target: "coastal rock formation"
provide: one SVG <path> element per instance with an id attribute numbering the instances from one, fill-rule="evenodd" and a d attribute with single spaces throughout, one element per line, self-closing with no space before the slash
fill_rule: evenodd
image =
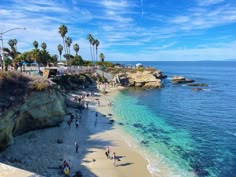
<path id="1" fill-rule="evenodd" d="M 153 77 L 154 75 L 156 79 L 163 79 L 167 78 L 167 75 L 163 74 L 163 72 L 159 70 L 158 70 L 154 72 L 153 75 Z"/>
<path id="2" fill-rule="evenodd" d="M 158 79 L 154 76 L 153 72 L 149 71 L 142 71 L 144 72 L 128 73 L 127 73 L 129 80 L 130 83 L 136 87 L 151 88 L 160 88 L 162 87 L 161 80 L 162 79 Z"/>
<path id="3" fill-rule="evenodd" d="M 172 78 L 172 82 L 178 84 L 189 83 L 194 82 L 194 80 L 186 78 L 182 76 L 173 76 Z"/>
<path id="4" fill-rule="evenodd" d="M 120 74 L 122 73 L 117 74 L 114 78 L 115 82 L 122 85 L 123 86 L 137 87 L 148 88 L 161 88 L 162 86 L 161 79 L 158 79 L 157 76 L 160 77 L 160 73 L 159 76 L 157 73 L 159 72 L 154 72 L 156 73 L 149 71 L 138 71 L 136 72 L 127 72 L 124 74 Z"/>
<path id="5" fill-rule="evenodd" d="M 65 107 L 64 98 L 60 92 L 55 89 L 52 89 L 39 92 L 31 92 L 25 95 L 24 101 L 10 108 L 1 115 L 0 122 L 0 149 L 2 149 L 13 143 L 13 137 L 20 134 L 24 133 L 28 131 L 48 127 L 55 126 L 62 122 L 65 112 Z"/>

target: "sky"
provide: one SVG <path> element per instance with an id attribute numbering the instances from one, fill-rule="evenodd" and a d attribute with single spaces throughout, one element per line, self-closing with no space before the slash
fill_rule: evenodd
<path id="1" fill-rule="evenodd" d="M 104 53 L 106 61 L 112 61 L 187 61 L 210 60 L 223 60 L 236 59 L 236 0 L 36 0 L 1 0 L 0 5 L 0 33 L 1 33 L 13 28 L 26 28 L 26 30 L 21 29 L 13 30 L 3 34 L 4 47 L 9 45 L 7 43 L 9 39 L 17 39 L 18 42 L 17 47 L 18 51 L 23 52 L 28 51 L 33 49 L 33 41 L 44 42 L 47 44 L 47 49 L 51 55 L 58 54 L 57 48 L 58 44 L 63 44 L 61 36 L 58 32 L 58 28 L 63 24 L 67 26 L 68 30 L 67 36 L 71 37 L 73 41 L 72 45 L 78 43 L 80 47 L 79 54 L 84 59 L 90 60 L 90 46 L 86 36 L 90 34 L 100 42 L 98 49 L 98 53 Z M 71 53 L 74 53 L 73 48 L 71 48 Z"/>

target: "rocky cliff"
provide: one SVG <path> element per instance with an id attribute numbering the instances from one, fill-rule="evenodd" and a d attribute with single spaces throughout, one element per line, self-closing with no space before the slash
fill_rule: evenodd
<path id="1" fill-rule="evenodd" d="M 24 84 L 19 84 L 23 80 L 17 79 L 13 79 L 17 82 L 8 82 L 8 88 L 7 91 L 3 84 L 0 84 L 0 96 L 1 108 L 0 123 L 0 149 L 2 149 L 13 143 L 13 137 L 20 134 L 24 133 L 28 131 L 48 127 L 55 126 L 62 122 L 64 117 L 65 111 L 65 103 L 64 98 L 59 90 L 51 86 L 47 89 L 40 91 L 31 90 L 27 90 L 25 85 L 30 85 L 28 81 Z M 17 95 L 12 94 L 20 90 L 26 90 L 23 92 Z M 1 79 L 2 82 L 7 82 L 5 79 Z"/>
<path id="2" fill-rule="evenodd" d="M 161 79 L 167 77 L 163 75 L 162 75 L 161 71 L 158 71 L 158 70 L 154 72 L 152 71 L 147 71 L 143 70 L 145 71 L 130 72 L 122 73 L 117 74 L 114 78 L 115 78 L 115 82 L 120 84 L 124 86 L 138 87 L 147 88 L 161 88 L 162 86 Z"/>
<path id="3" fill-rule="evenodd" d="M 11 108 L 7 111 L 4 112 L 0 119 L 0 149 L 4 148 L 9 145 L 13 143 L 13 137 L 28 131 L 57 125 L 62 122 L 65 112 L 65 108 L 64 99 L 60 92 L 53 90 L 50 91 L 36 92 L 31 93 L 25 98 L 25 102 L 21 104 Z"/>

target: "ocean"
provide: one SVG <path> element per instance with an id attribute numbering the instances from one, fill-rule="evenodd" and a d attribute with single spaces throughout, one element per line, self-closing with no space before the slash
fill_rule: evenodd
<path id="1" fill-rule="evenodd" d="M 165 170 L 164 165 L 173 172 L 168 176 L 176 176 L 223 177 L 232 177 L 236 176 L 236 61 L 209 61 L 187 62 L 161 62 L 147 61 L 141 63 L 145 66 L 151 66 L 161 70 L 168 76 L 163 82 L 164 87 L 160 89 L 151 89 L 147 90 L 137 89 L 127 89 L 119 93 L 114 99 L 113 113 L 118 119 L 118 125 L 123 131 L 131 136 L 133 140 L 131 146 L 141 151 L 149 163 L 148 168 L 152 174 L 160 174 Z M 208 84 L 208 87 L 202 87 L 203 91 L 193 91 L 191 87 L 184 84 L 172 84 L 171 79 L 173 75 L 180 75 L 195 80 L 195 83 L 203 83 Z M 118 62 L 124 64 L 129 64 L 134 65 L 140 62 Z"/>

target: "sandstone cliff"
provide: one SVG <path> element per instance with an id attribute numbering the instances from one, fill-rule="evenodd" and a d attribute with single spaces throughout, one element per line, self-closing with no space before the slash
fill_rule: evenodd
<path id="1" fill-rule="evenodd" d="M 154 72 L 152 71 L 147 71 L 143 70 L 145 71 L 130 72 L 122 73 L 117 74 L 114 78 L 115 78 L 115 82 L 120 84 L 124 86 L 138 87 L 147 88 L 161 88 L 162 86 L 161 79 L 165 77 L 160 74 L 162 74 L 160 70 L 159 72 L 158 70 Z"/>
<path id="2" fill-rule="evenodd" d="M 13 137 L 26 132 L 32 130 L 58 125 L 63 120 L 65 112 L 65 103 L 64 98 L 60 92 L 60 91 L 55 88 L 51 85 L 48 89 L 45 89 L 41 91 L 36 91 L 33 89 L 27 89 L 29 84 L 28 80 L 25 84 L 22 84 L 20 79 L 15 79 L 16 82 L 9 82 L 2 78 L 1 82 L 8 82 L 7 87 L 7 90 L 3 83 L 0 86 L 0 99 L 1 104 L 0 127 L 0 149 L 2 149 L 13 143 Z M 21 94 L 15 95 L 12 92 L 16 93 L 19 90 L 26 90 L 23 92 L 18 92 Z M 10 100 L 10 104 L 6 105 L 2 105 L 9 102 Z M 35 82 L 35 79 L 30 80 Z M 46 83 L 46 80 L 42 81 Z M 1 103 L 1 99 L 6 101 L 2 101 Z M 32 78 L 28 78 L 29 80 Z M 8 99 L 10 97 L 11 99 Z"/>

